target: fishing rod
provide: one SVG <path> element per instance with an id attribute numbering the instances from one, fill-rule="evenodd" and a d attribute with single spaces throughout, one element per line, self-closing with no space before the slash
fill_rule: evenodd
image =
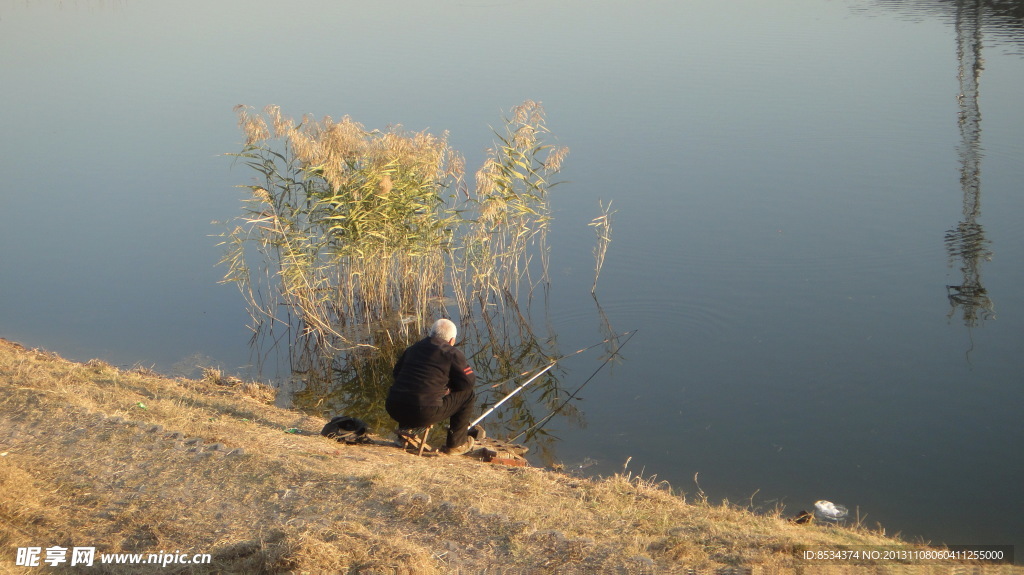
<path id="1" fill-rule="evenodd" d="M 524 383 L 515 389 L 491 407 L 479 417 L 469 424 L 469 427 L 472 428 L 506 401 L 549 370 L 557 363 L 553 361 Z"/>
<path id="2" fill-rule="evenodd" d="M 495 410 L 506 401 L 555 366 L 559 361 L 578 354 L 598 346 L 615 338 L 626 335 L 632 337 L 636 330 L 632 331 L 610 337 L 600 342 L 554 359 L 546 366 L 491 407 L 469 425 L 470 428 L 476 425 Z M 519 376 L 515 376 L 497 384 L 490 386 L 493 388 L 513 380 L 520 376 L 530 373 L 528 370 Z M 612 355 L 622 348 L 620 346 Z"/>
<path id="3" fill-rule="evenodd" d="M 527 440 L 533 437 L 536 433 L 540 431 L 547 422 L 567 405 L 618 353 L 628 342 L 636 332 L 638 330 L 634 330 L 630 332 L 625 332 L 629 335 L 590 376 L 568 397 L 554 410 L 538 422 L 515 437 L 509 440 L 509 443 L 513 443 L 524 435 L 528 435 Z"/>
<path id="4" fill-rule="evenodd" d="M 594 344 L 580 349 L 551 360 L 551 363 L 556 363 L 573 356 L 594 348 L 615 339 L 635 333 L 636 329 L 619 334 L 614 335 Z M 492 389 L 513 381 L 523 376 L 530 374 L 533 370 L 528 370 L 497 383 L 488 386 Z M 477 387 L 483 387 L 489 385 L 485 383 Z"/>

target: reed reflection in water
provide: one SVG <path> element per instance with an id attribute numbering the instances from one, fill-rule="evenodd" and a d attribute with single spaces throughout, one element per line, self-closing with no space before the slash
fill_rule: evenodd
<path id="1" fill-rule="evenodd" d="M 545 305 L 543 318 L 538 322 L 522 311 L 515 300 L 509 299 L 504 308 L 481 316 L 466 316 L 460 322 L 460 339 L 456 344 L 464 350 L 478 377 L 477 389 L 480 414 L 503 399 L 536 374 L 541 374 L 519 393 L 515 393 L 481 423 L 491 436 L 524 441 L 543 464 L 550 465 L 558 460 L 556 452 L 557 437 L 546 430 L 545 425 L 553 416 L 563 417 L 571 426 L 586 427 L 584 413 L 574 404 L 579 392 L 590 381 L 562 366 L 561 360 L 599 348 L 598 369 L 623 359 L 621 348 L 631 333 L 621 334 L 615 331 L 595 296 L 594 300 L 605 339 L 595 344 L 564 354 L 559 351 L 557 335 L 548 328 L 542 333 L 537 333 L 535 325 L 550 326 Z M 386 435 L 395 425 L 383 407 L 393 378 L 393 368 L 400 354 L 418 338 L 397 324 L 374 330 L 374 348 L 362 348 L 336 357 L 329 375 L 313 371 L 299 375 L 301 388 L 291 394 L 289 402 L 300 409 L 326 416 L 344 414 L 364 419 L 374 431 Z M 432 440 L 440 441 L 445 431 L 439 427 L 433 431 Z M 579 382 L 573 391 L 569 391 L 565 381 Z"/>

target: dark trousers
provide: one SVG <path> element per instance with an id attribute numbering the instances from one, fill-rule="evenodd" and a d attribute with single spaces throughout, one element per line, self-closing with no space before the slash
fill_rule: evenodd
<path id="1" fill-rule="evenodd" d="M 472 420 L 476 396 L 474 389 L 468 389 L 457 392 L 451 392 L 443 398 L 443 404 L 439 406 L 424 406 L 412 405 L 394 401 L 389 397 L 385 403 L 386 410 L 393 419 L 397 421 L 400 428 L 412 428 L 429 426 L 450 418 L 446 441 L 447 447 L 452 448 L 460 446 L 467 441 L 467 435 L 469 424 Z"/>

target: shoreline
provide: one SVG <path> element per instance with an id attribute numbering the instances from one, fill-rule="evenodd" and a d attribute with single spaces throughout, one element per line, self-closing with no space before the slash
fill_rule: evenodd
<path id="1" fill-rule="evenodd" d="M 822 556 L 820 562 L 799 557 L 807 549 L 827 551 L 847 548 L 929 550 L 863 527 L 794 523 L 779 515 L 757 515 L 727 502 L 717 505 L 629 473 L 590 479 L 539 468 L 505 467 L 465 457 L 417 457 L 385 441 L 347 446 L 318 435 L 326 420 L 273 405 L 273 393 L 261 384 L 239 382 L 231 385 L 168 377 L 143 370 L 122 370 L 96 360 L 80 364 L 0 338 L 0 570 L 18 572 L 19 550 L 57 548 L 91 547 L 104 557 L 159 554 L 170 573 L 496 573 L 659 573 L 731 569 L 772 573 L 868 566 L 877 573 L 919 567 L 931 573 L 973 570 L 1024 574 L 1024 568 L 955 560 L 895 560 L 885 557 Z M 99 573 L 139 573 L 139 566 L 105 564 Z M 209 555 L 210 564 L 183 564 L 184 555 Z"/>

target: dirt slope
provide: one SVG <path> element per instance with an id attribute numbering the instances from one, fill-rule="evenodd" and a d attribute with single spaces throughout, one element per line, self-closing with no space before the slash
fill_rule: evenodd
<path id="1" fill-rule="evenodd" d="M 756 571 L 784 572 L 808 566 L 793 557 L 801 545 L 901 545 L 898 541 L 864 529 L 794 524 L 778 517 L 757 516 L 729 505 L 689 502 L 666 486 L 628 475 L 592 480 L 542 470 L 494 466 L 462 457 L 418 458 L 390 445 L 342 445 L 317 435 L 325 420 L 270 405 L 272 395 L 259 385 L 219 385 L 114 368 L 99 361 L 78 364 L 0 339 L 0 571 L 20 573 L 52 571 L 45 562 L 48 548 L 63 547 L 65 560 L 55 568 L 75 573 L 410 573 L 660 573 L 741 566 Z M 95 549 L 92 567 L 70 565 L 75 547 Z M 38 567 L 23 567 L 31 547 L 39 547 Z M 928 572 L 950 572 L 964 566 L 928 565 Z M 890 562 L 876 562 L 876 572 L 901 567 Z M 151 554 L 167 566 L 142 564 Z M 829 562 L 822 569 L 841 569 L 846 563 Z"/>

